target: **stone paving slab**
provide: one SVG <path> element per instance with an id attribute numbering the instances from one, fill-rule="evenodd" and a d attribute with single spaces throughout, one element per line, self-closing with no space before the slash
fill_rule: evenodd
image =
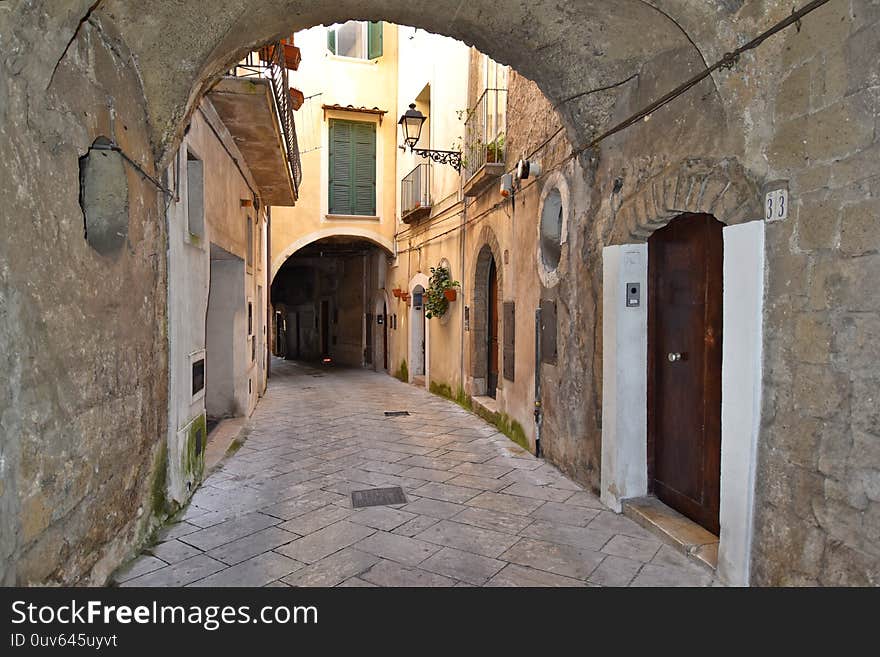
<path id="1" fill-rule="evenodd" d="M 703 586 L 719 584 L 712 571 L 679 553 L 629 519 L 609 511 L 594 494 L 508 440 L 480 418 L 454 404 L 384 375 L 356 369 L 315 370 L 303 365 L 275 360 L 269 390 L 248 422 L 248 437 L 244 446 L 209 475 L 196 492 L 189 507 L 157 534 L 160 539 L 114 578 L 121 586 L 520 586 Z M 408 501 L 403 505 L 351 509 L 351 491 L 401 485 Z M 409 409 L 411 416 L 385 417 L 383 411 Z"/>

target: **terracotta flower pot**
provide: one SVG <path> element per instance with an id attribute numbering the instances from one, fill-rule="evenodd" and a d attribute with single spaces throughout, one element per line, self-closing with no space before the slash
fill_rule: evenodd
<path id="1" fill-rule="evenodd" d="M 445 289 L 444 292 L 444 296 L 448 302 L 453 302 L 457 299 L 457 291 L 454 289 Z"/>
<path id="2" fill-rule="evenodd" d="M 392 290 L 392 292 L 393 296 L 397 298 L 401 298 L 401 297 L 403 290 L 399 288 L 396 288 Z"/>

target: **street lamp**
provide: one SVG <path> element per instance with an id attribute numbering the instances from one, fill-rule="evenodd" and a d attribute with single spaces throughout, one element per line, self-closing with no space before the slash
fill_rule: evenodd
<path id="1" fill-rule="evenodd" d="M 399 121 L 405 146 L 399 147 L 404 151 L 408 146 L 410 151 L 424 157 L 429 158 L 441 164 L 448 164 L 460 172 L 462 164 L 460 151 L 452 151 L 414 148 L 420 138 L 422 128 L 427 118 L 417 108 L 413 102 L 407 111 L 401 116 Z"/>

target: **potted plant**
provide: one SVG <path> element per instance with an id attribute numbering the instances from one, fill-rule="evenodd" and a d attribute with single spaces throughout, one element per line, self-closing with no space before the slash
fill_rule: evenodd
<path id="1" fill-rule="evenodd" d="M 451 279 L 449 268 L 442 267 L 432 267 L 429 285 L 425 293 L 426 318 L 442 317 L 447 312 L 449 302 L 456 299 L 456 288 L 460 287 L 460 283 Z"/>
<path id="2" fill-rule="evenodd" d="M 504 159 L 504 148 L 505 138 L 504 133 L 500 133 L 496 138 L 496 139 L 486 145 L 486 163 L 503 163 Z"/>
<path id="3" fill-rule="evenodd" d="M 400 288 L 394 288 L 392 291 L 393 296 L 399 299 L 404 291 Z"/>

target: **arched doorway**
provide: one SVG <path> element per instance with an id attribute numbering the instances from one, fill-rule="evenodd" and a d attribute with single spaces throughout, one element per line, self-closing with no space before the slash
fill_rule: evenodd
<path id="1" fill-rule="evenodd" d="M 501 330 L 500 304 L 503 292 L 502 277 L 503 272 L 497 254 L 497 241 L 491 231 L 486 230 L 483 235 L 483 244 L 478 253 L 476 259 L 472 297 L 471 324 L 472 339 L 471 348 L 471 380 L 473 395 L 495 397 L 500 384 L 499 376 L 501 356 L 499 346 L 499 338 Z"/>
<path id="2" fill-rule="evenodd" d="M 499 364 L 498 341 L 499 330 L 498 295 L 498 280 L 496 263 L 492 257 L 489 267 L 486 296 L 487 302 L 485 310 L 486 314 L 487 328 L 486 334 L 487 342 L 487 388 L 486 392 L 489 397 L 495 398 L 497 393 Z"/>
<path id="3" fill-rule="evenodd" d="M 426 325 L 424 301 L 425 288 L 419 284 L 412 289 L 411 296 L 410 329 L 411 375 L 414 383 L 426 375 Z"/>
<path id="4" fill-rule="evenodd" d="M 722 223 L 706 213 L 681 215 L 652 235 L 648 242 L 648 488 L 662 501 L 717 535 L 719 530 L 721 451 L 722 315 L 723 250 Z"/>

